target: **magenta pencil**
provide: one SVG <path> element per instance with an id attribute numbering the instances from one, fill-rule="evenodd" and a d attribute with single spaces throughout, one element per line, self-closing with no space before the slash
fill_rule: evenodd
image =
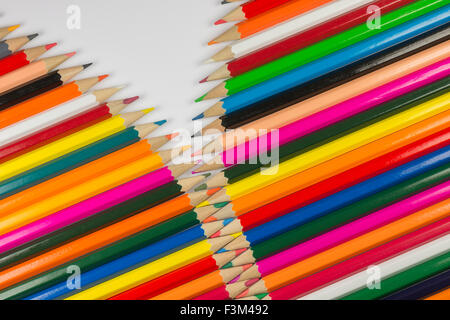
<path id="1" fill-rule="evenodd" d="M 174 180 L 172 173 L 168 167 L 164 167 L 110 190 L 81 202 L 37 221 L 5 234 L 0 237 L 0 253 L 10 250 L 18 246 L 43 236 L 49 233 L 69 225 L 135 197 L 141 194 L 157 188 Z"/>
<path id="2" fill-rule="evenodd" d="M 283 127 L 277 133 L 279 139 L 275 139 L 281 146 L 315 131 L 345 119 L 403 95 L 422 87 L 449 76 L 450 74 L 450 57 L 429 66 L 367 92 L 297 121 Z M 229 149 L 221 153 L 222 162 L 227 167 L 240 163 L 272 148 L 272 138 L 271 133 L 264 135 Z"/>
<path id="3" fill-rule="evenodd" d="M 264 276 L 286 267 L 298 261 L 357 237 L 413 213 L 447 199 L 450 198 L 450 180 L 432 188 L 382 209 L 374 213 L 338 228 L 279 253 L 262 260 L 258 262 L 258 271 Z"/>

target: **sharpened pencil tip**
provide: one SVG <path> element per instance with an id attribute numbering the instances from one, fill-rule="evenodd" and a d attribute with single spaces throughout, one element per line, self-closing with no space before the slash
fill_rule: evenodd
<path id="1" fill-rule="evenodd" d="M 217 187 L 219 188 L 210 189 L 207 193 L 207 195 L 211 196 L 216 193 L 222 189 L 221 187 Z"/>
<path id="2" fill-rule="evenodd" d="M 214 25 L 218 25 L 227 23 L 228 22 L 222 19 L 220 19 L 218 20 L 214 23 Z"/>
<path id="3" fill-rule="evenodd" d="M 147 114 L 153 111 L 154 111 L 155 108 L 151 107 L 153 108 L 149 108 L 141 110 L 141 112 L 144 112 L 142 113 Z"/>
<path id="4" fill-rule="evenodd" d="M 166 120 L 161 120 L 153 123 L 159 126 L 165 125 L 164 124 L 168 121 Z"/>
<path id="5" fill-rule="evenodd" d="M 57 45 L 56 41 L 55 43 L 52 43 L 45 46 L 46 50 L 49 50 Z"/>
<path id="6" fill-rule="evenodd" d="M 72 57 L 77 53 L 75 52 L 70 52 L 72 53 L 67 53 L 66 56 L 70 58 L 71 57 Z"/>
<path id="7" fill-rule="evenodd" d="M 29 35 L 26 37 L 30 40 L 33 40 L 35 38 L 40 34 L 36 33 L 34 34 Z"/>
<path id="8" fill-rule="evenodd" d="M 90 67 L 93 63 L 89 63 L 85 64 L 82 66 L 84 70 L 85 69 L 86 69 Z"/>
<path id="9" fill-rule="evenodd" d="M 171 140 L 178 136 L 179 136 L 180 133 L 176 132 L 178 133 L 174 133 L 166 135 L 166 138 L 169 140 Z"/>
<path id="10" fill-rule="evenodd" d="M 214 40 L 213 40 L 209 42 L 208 45 L 209 46 L 210 46 L 218 43 Z"/>
<path id="11" fill-rule="evenodd" d="M 203 101 L 207 94 L 204 94 L 204 95 L 196 99 L 195 102 L 199 102 Z"/>
<path id="12" fill-rule="evenodd" d="M 123 100 L 123 103 L 128 105 L 129 104 L 133 103 L 134 102 L 139 99 L 139 96 L 135 96 L 133 97 L 127 98 Z"/>
<path id="13" fill-rule="evenodd" d="M 217 221 L 218 219 L 212 216 L 210 217 L 209 217 L 202 222 L 204 223 L 208 223 Z"/>
<path id="14" fill-rule="evenodd" d="M 208 81 L 208 77 L 205 78 L 199 81 L 199 83 L 204 83 Z"/>
<path id="15" fill-rule="evenodd" d="M 204 114 L 202 113 L 193 118 L 193 121 L 199 120 L 204 118 Z"/>
<path id="16" fill-rule="evenodd" d="M 22 25 L 18 24 L 13 26 L 12 26 L 8 28 L 8 32 L 9 30 L 10 32 L 15 30 L 21 26 Z"/>
<path id="17" fill-rule="evenodd" d="M 238 299 L 246 297 L 249 291 L 248 289 L 242 292 L 242 293 L 235 297 L 235 299 Z"/>
<path id="18" fill-rule="evenodd" d="M 228 225 L 229 224 L 236 219 L 232 218 L 227 218 L 229 219 L 225 219 L 223 222 L 224 226 Z"/>
<path id="19" fill-rule="evenodd" d="M 108 77 L 110 75 L 102 75 L 97 78 L 99 79 L 97 80 L 102 81 Z"/>
<path id="20" fill-rule="evenodd" d="M 222 253 L 224 253 L 228 251 L 224 248 L 223 248 L 221 249 L 220 249 L 216 252 L 217 254 Z"/>
<path id="21" fill-rule="evenodd" d="M 204 64 L 208 64 L 216 62 L 213 58 L 209 58 L 209 59 L 204 61 Z"/>
<path id="22" fill-rule="evenodd" d="M 223 266 L 222 265 L 222 269 L 227 269 L 233 267 L 233 266 L 231 262 L 229 262 Z"/>
<path id="23" fill-rule="evenodd" d="M 220 231 L 217 231 L 217 232 L 210 236 L 210 238 L 218 238 L 220 235 Z"/>

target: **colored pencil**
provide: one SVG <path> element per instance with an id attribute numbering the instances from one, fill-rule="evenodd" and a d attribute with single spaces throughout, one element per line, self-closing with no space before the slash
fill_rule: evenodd
<path id="1" fill-rule="evenodd" d="M 26 36 L 23 37 L 13 38 L 6 40 L 0 42 L 0 59 L 2 59 L 9 56 L 18 50 L 25 45 L 30 41 L 38 36 L 38 34 L 34 34 Z"/>
<path id="2" fill-rule="evenodd" d="M 89 144 L 82 148 L 73 151 L 67 154 L 9 179 L 0 184 L 0 199 L 3 199 L 31 187 L 90 162 L 137 142 L 148 133 L 160 127 L 166 121 L 162 121 L 145 125 L 131 127 L 112 135 L 106 137 L 96 142 Z M 149 140 L 154 143 L 153 139 Z"/>
<path id="3" fill-rule="evenodd" d="M 90 283 L 95 283 L 117 273 L 122 272 L 134 266 L 137 266 L 143 262 L 147 262 L 160 259 L 170 254 L 171 252 L 181 250 L 193 243 L 197 243 L 208 239 L 208 235 L 214 232 L 213 230 L 220 228 L 222 222 L 217 222 L 216 226 L 208 226 L 211 230 L 199 225 L 188 228 L 187 230 L 181 229 L 182 230 L 174 235 L 171 231 L 167 234 L 162 232 L 162 228 L 164 224 L 148 230 L 141 234 L 140 239 L 144 234 L 148 238 L 145 242 L 137 240 L 137 236 L 130 238 L 141 245 L 135 251 L 125 255 L 116 253 L 120 258 L 104 264 L 99 267 L 84 273 L 84 278 L 82 290 L 89 288 Z M 66 281 L 62 278 L 63 282 L 26 299 L 44 300 L 53 299 L 57 297 L 72 292 L 65 284 Z M 163 239 L 155 242 L 158 236 Z M 124 243 L 131 242 L 128 238 Z M 223 238 L 218 241 L 223 243 Z M 161 234 L 165 235 L 162 238 Z"/>
<path id="4" fill-rule="evenodd" d="M 437 293 L 426 298 L 423 300 L 440 300 L 444 301 L 445 300 L 449 300 L 450 298 L 450 288 L 449 288 L 447 289 L 446 289 Z"/>
<path id="5" fill-rule="evenodd" d="M 61 86 L 79 73 L 90 66 L 92 64 L 86 64 L 82 66 L 62 69 L 53 71 L 47 75 L 25 84 L 7 92 L 0 96 L 0 110 L 5 110 L 23 102 Z"/>
<path id="6" fill-rule="evenodd" d="M 227 243 L 234 239 L 234 236 L 228 236 L 221 238 L 203 240 L 183 249 L 133 270 L 74 295 L 65 300 L 89 300 L 106 299 L 111 297 L 145 282 L 172 271 L 177 268 L 187 265 L 214 253 L 221 248 Z"/>
<path id="7" fill-rule="evenodd" d="M 261 280 L 256 283 L 237 297 L 238 298 L 273 291 L 319 271 L 374 248 L 387 242 L 418 229 L 423 226 L 430 224 L 448 216 L 448 211 L 450 207 L 450 200 L 445 200 L 439 203 L 384 226 L 375 230 L 315 255 L 298 262 L 264 277 L 264 282 Z M 429 242 L 423 246 L 426 252 L 431 252 L 431 247 L 434 247 L 435 242 Z M 438 241 L 439 245 L 448 246 L 448 235 L 443 237 L 444 241 Z M 427 257 L 424 253 L 421 257 Z"/>
<path id="8" fill-rule="evenodd" d="M 227 46 L 205 62 L 214 62 L 234 59 L 257 50 L 303 31 L 321 24 L 333 19 L 337 16 L 340 16 L 348 12 L 371 2 L 373 0 L 359 0 L 350 2 L 343 0 L 335 0 L 311 11 L 278 25 L 257 34 L 247 39 L 243 39 Z"/>
<path id="9" fill-rule="evenodd" d="M 224 16 L 223 18 L 215 22 L 215 25 L 217 25 L 234 21 L 239 21 L 249 19 L 254 17 L 271 9 L 286 3 L 291 0 L 260 0 L 258 1 L 250 1 L 243 4 Z"/>
<path id="10" fill-rule="evenodd" d="M 367 21 L 372 13 L 364 6 L 343 15 L 336 15 L 336 18 L 332 20 L 294 35 L 288 38 L 267 46 L 259 50 L 245 55 L 227 63 L 207 77 L 204 81 L 209 81 L 222 79 L 236 76 L 301 49 L 307 46 L 358 25 Z M 370 4 L 372 6 L 377 6 L 382 14 L 384 14 L 411 2 L 413 0 L 379 0 Z M 329 4 L 336 5 L 336 1 Z M 347 1 L 345 5 L 350 5 Z"/>
<path id="11" fill-rule="evenodd" d="M 102 89 L 85 94 L 68 102 L 61 104 L 54 108 L 46 110 L 38 114 L 36 114 L 21 121 L 2 129 L 1 128 L 0 145 L 5 145 L 17 141 L 22 138 L 59 123 L 70 117 L 77 115 L 85 111 L 92 109 L 122 89 L 122 87 L 114 87 L 112 88 Z"/>
<path id="12" fill-rule="evenodd" d="M 270 293 L 269 299 L 280 300 L 296 299 L 328 284 L 344 278 L 349 275 L 353 274 L 394 256 L 401 254 L 406 251 L 433 240 L 447 233 L 450 229 L 450 218 L 447 217 L 394 240 L 331 267 L 293 283 L 287 286 Z"/>
<path id="13" fill-rule="evenodd" d="M 239 255 L 241 251 L 230 251 L 212 255 L 206 257 L 162 276 L 131 289 L 110 298 L 107 300 L 147 300 L 167 291 L 172 289 L 215 271 L 229 262 L 234 258 Z"/>
<path id="14" fill-rule="evenodd" d="M 415 160 L 351 187 L 338 192 L 311 204 L 277 217 L 273 218 L 267 222 L 245 232 L 244 242 L 250 245 L 254 245 L 262 242 L 274 237 L 285 233 L 297 227 L 314 220 L 323 217 L 363 199 L 398 184 L 424 173 L 419 167 L 430 158 L 434 165 L 422 168 L 425 170 L 434 170 L 436 167 L 445 166 L 437 172 L 432 172 L 437 179 L 448 176 L 448 167 L 443 165 L 448 164 L 448 155 L 450 147 L 439 150 Z M 377 187 L 374 183 L 378 183 L 383 178 L 388 179 Z M 282 221 L 289 221 L 293 224 L 281 226 Z M 413 171 L 411 175 L 406 174 L 408 168 Z M 270 269 L 268 263 L 264 262 L 264 268 Z M 273 228 L 266 234 L 262 233 L 268 228 Z M 423 192 L 428 195 L 432 189 Z M 233 249 L 233 243 L 231 243 L 228 248 Z M 274 257 L 266 259 L 268 261 L 273 261 Z M 271 266 L 276 269 L 277 262 Z M 364 186 L 368 190 L 361 190 Z M 354 195 L 350 192 L 357 192 Z M 352 232 L 346 235 L 351 236 Z M 414 204 L 410 206 L 414 209 Z M 338 201 L 333 204 L 332 201 Z M 415 198 L 420 196 L 413 196 Z"/>
<path id="15" fill-rule="evenodd" d="M 331 159 L 358 148 L 369 143 L 387 136 L 395 132 L 445 111 L 448 109 L 448 94 L 444 94 L 439 97 L 407 110 L 345 136 L 281 163 L 276 169 L 275 174 L 269 175 L 255 174 L 231 185 L 227 186 L 218 194 L 209 201 L 216 201 L 220 198 L 227 196 L 229 201 L 240 197 L 298 173 L 313 167 Z"/>
<path id="16" fill-rule="evenodd" d="M 352 63 L 411 38 L 445 24 L 449 22 L 446 6 L 396 27 L 362 41 L 317 60 L 270 80 L 264 82 L 221 100 L 217 103 L 217 107 L 223 108 L 230 112 L 234 111 L 238 108 L 242 108 L 284 91 L 318 77 L 328 73 L 341 67 Z"/>
<path id="17" fill-rule="evenodd" d="M 195 205 L 209 197 L 209 190 L 192 194 L 186 194 L 176 198 L 160 204 L 157 206 L 111 225 L 49 251 L 13 267 L 0 272 L 0 287 L 3 289 L 38 274 L 94 251 L 123 238 L 127 237 L 169 219 L 177 216 L 194 209 Z M 36 261 L 31 265 L 29 261 Z"/>
<path id="18" fill-rule="evenodd" d="M 448 175 L 450 171 L 448 163 L 418 175 L 406 177 L 402 180 L 398 177 L 395 182 L 393 175 L 397 174 L 409 166 L 405 165 L 382 174 L 382 176 L 392 180 L 390 185 L 380 186 L 377 194 L 367 192 L 365 197 L 359 198 L 355 197 L 352 202 L 351 197 L 346 198 L 350 201 L 344 204 L 333 206 L 326 205 L 327 199 L 329 200 L 341 197 L 352 190 L 358 190 L 358 188 L 369 185 L 379 179 L 375 177 L 336 193 L 328 197 L 322 194 L 316 204 L 309 201 L 291 207 L 290 204 L 284 204 L 286 209 L 277 211 L 274 213 L 267 213 L 262 217 L 256 217 L 252 211 L 248 217 L 246 214 L 242 216 L 217 233 L 217 235 L 225 235 L 235 232 L 229 232 L 234 229 L 246 232 L 280 217 L 290 214 L 301 208 L 305 214 L 308 210 L 308 206 L 311 202 L 310 208 L 319 205 L 319 201 L 325 206 L 333 212 L 325 210 L 317 213 L 314 219 L 305 219 L 301 226 L 296 227 L 288 232 L 281 233 L 269 239 L 261 239 L 266 244 L 260 244 L 258 249 L 263 251 L 267 248 L 265 252 L 274 251 L 273 246 L 282 249 L 276 245 L 287 247 L 306 239 L 310 236 L 316 235 L 340 225 L 341 224 L 364 215 L 364 213 L 381 208 L 395 201 L 401 200 L 402 198 L 422 190 L 424 185 L 429 187 L 437 183 L 442 182 L 442 179 L 448 179 Z M 253 249 L 253 251 L 258 251 L 256 254 L 260 258 L 259 250 Z M 278 244 L 269 246 L 269 242 Z M 271 206 L 276 204 L 271 202 Z M 362 205 L 365 206 L 357 208 Z"/>
<path id="19" fill-rule="evenodd" d="M 450 39 L 449 34 L 450 26 L 446 25 L 423 34 L 366 58 L 339 69 L 313 80 L 268 98 L 239 110 L 230 113 L 226 113 L 204 129 L 213 128 L 223 131 L 236 128 L 261 118 L 267 115 L 285 108 L 332 89 L 354 79 L 360 77 L 403 59 Z M 215 114 L 214 110 L 208 110 L 194 119 L 195 120 Z M 218 110 L 218 113 L 223 113 L 224 110 Z"/>
<path id="20" fill-rule="evenodd" d="M 0 129 L 3 129 L 16 123 L 43 112 L 59 105 L 65 103 L 82 95 L 99 82 L 105 79 L 108 76 L 104 75 L 102 76 L 89 78 L 81 80 L 73 81 L 58 88 L 53 89 L 48 92 L 42 94 L 23 102 L 0 111 L 1 118 L 0 123 Z"/>
<path id="21" fill-rule="evenodd" d="M 2 39 L 8 35 L 11 32 L 20 27 L 20 25 L 13 25 L 15 26 L 4 27 L 0 28 L 0 39 Z"/>
<path id="22" fill-rule="evenodd" d="M 66 54 L 48 58 L 45 58 L 31 63 L 25 66 L 0 76 L 0 93 L 3 93 L 16 87 L 33 80 L 48 73 L 74 55 L 75 53 Z"/>
<path id="23" fill-rule="evenodd" d="M 337 138 L 349 133 L 357 130 L 361 127 L 386 118 L 396 113 L 434 98 L 442 94 L 449 88 L 450 80 L 446 78 L 428 85 L 366 111 L 319 130 L 279 147 L 279 154 L 280 162 L 285 161 L 309 149 L 323 144 L 333 137 Z M 213 187 L 224 186 L 236 182 L 267 166 L 259 158 L 252 158 L 244 164 L 240 164 L 226 169 L 207 181 L 204 187 Z"/>
<path id="24" fill-rule="evenodd" d="M 222 34 L 209 43 L 209 45 L 226 41 L 230 41 L 244 39 L 256 33 L 295 17 L 296 16 L 305 13 L 331 1 L 332 0 L 305 1 L 303 0 L 293 0 L 264 12 L 248 20 L 239 23 Z"/>
<path id="25" fill-rule="evenodd" d="M 366 22 L 360 25 L 300 50 L 238 76 L 227 80 L 216 87 L 203 96 L 201 100 L 225 97 L 234 94 L 265 81 L 269 80 L 283 74 L 338 51 L 342 49 L 379 34 L 410 21 L 414 21 L 414 18 L 420 17 L 428 13 L 445 5 L 445 1 L 435 0 L 432 5 L 429 0 L 420 0 L 411 4 L 384 15 L 379 29 L 374 29 L 368 28 Z"/>
<path id="26" fill-rule="evenodd" d="M 22 50 L 0 60 L 0 76 L 13 71 L 29 64 L 38 58 L 56 45 L 56 43 L 46 45 Z"/>
<path id="27" fill-rule="evenodd" d="M 382 298 L 388 300 L 417 300 L 429 294 L 437 291 L 450 284 L 450 270 L 450 252 L 417 265 L 410 264 L 409 268 L 402 272 L 394 275 L 383 280 L 383 287 L 375 292 L 370 292 L 365 288 L 359 288 L 355 290 L 355 286 L 350 283 L 355 281 L 356 277 L 352 279 L 348 278 L 340 281 L 341 285 L 345 287 L 338 293 L 341 300 L 372 300 Z M 423 293 L 419 288 L 428 287 L 427 283 L 434 282 L 438 279 L 442 287 Z M 447 284 L 444 282 L 446 277 Z M 351 294 L 347 295 L 348 292 L 352 292 Z M 384 269 L 381 271 L 384 273 Z"/>
<path id="28" fill-rule="evenodd" d="M 152 190 L 112 208 L 103 211 L 93 216 L 76 223 L 72 225 L 61 229 L 43 237 L 0 255 L 0 269 L 13 266 L 20 262 L 52 249 L 71 239 L 76 239 L 100 228 L 108 226 L 116 222 L 145 210 L 149 209 L 163 202 L 174 198 L 189 190 L 189 188 L 196 179 L 188 178 L 169 183 L 154 190 Z"/>
<path id="29" fill-rule="evenodd" d="M 278 137 L 277 145 L 284 145 L 296 139 L 357 114 L 368 110 L 380 104 L 384 103 L 439 80 L 448 76 L 450 72 L 450 59 L 441 59 L 447 45 L 444 43 L 414 55 L 323 93 L 252 122 L 239 128 L 236 134 L 232 131 L 223 135 L 214 142 L 214 146 L 219 143 L 225 151 L 214 159 L 214 170 L 220 162 L 225 166 L 229 166 L 243 162 L 250 158 L 256 157 L 260 153 L 271 149 L 272 133 L 267 130 L 279 129 L 276 133 Z M 245 134 L 250 129 L 263 131 L 256 134 L 244 143 L 229 141 L 230 137 L 242 140 L 239 135 Z M 207 165 L 198 169 L 199 171 L 212 169 Z M 390 72 L 390 76 L 383 76 L 384 72 Z M 265 141 L 266 146 L 259 140 Z M 208 150 L 207 146 L 202 150 Z M 256 145 L 260 148 L 251 147 Z"/>
<path id="30" fill-rule="evenodd" d="M 102 104 L 92 109 L 70 118 L 62 122 L 43 130 L 0 148 L 0 163 L 7 161 L 26 153 L 55 141 L 99 122 L 110 118 L 116 115 L 126 106 L 138 98 L 134 97 L 123 100 Z"/>

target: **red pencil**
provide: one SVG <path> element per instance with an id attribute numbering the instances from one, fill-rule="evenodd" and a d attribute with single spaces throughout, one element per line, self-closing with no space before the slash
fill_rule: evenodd
<path id="1" fill-rule="evenodd" d="M 50 44 L 33 48 L 22 50 L 0 60 L 0 76 L 15 70 L 29 64 L 38 58 L 56 45 L 56 43 Z"/>
<path id="2" fill-rule="evenodd" d="M 404 236 L 394 240 L 348 260 L 286 286 L 270 293 L 270 297 L 274 300 L 281 300 L 296 299 L 328 284 L 349 276 L 371 265 L 374 265 L 393 256 L 396 256 L 416 247 L 431 241 L 450 231 L 450 218 L 448 217 Z"/>
<path id="3" fill-rule="evenodd" d="M 244 232 L 246 231 L 285 214 L 344 189 L 370 178 L 392 169 L 450 144 L 450 128 L 436 133 L 430 136 L 363 164 L 311 186 L 296 192 L 278 200 L 249 212 L 245 214 L 241 213 L 233 213 L 237 215 L 241 214 L 239 218 L 211 237 L 216 237 L 222 234 L 228 234 L 229 229 L 235 229 L 239 223 Z M 206 221 L 213 221 L 218 216 L 212 216 Z M 230 205 L 221 210 L 233 207 Z M 232 215 L 231 211 L 226 215 Z"/>
<path id="4" fill-rule="evenodd" d="M 215 26 L 221 24 L 234 21 L 239 21 L 252 18 L 253 17 L 271 9 L 287 2 L 291 0 L 253 0 L 255 1 L 250 1 L 239 6 L 234 10 L 229 13 L 222 18 L 215 22 Z"/>
<path id="5" fill-rule="evenodd" d="M 134 97 L 126 99 L 102 104 L 95 108 L 74 117 L 68 119 L 61 123 L 57 124 L 37 133 L 19 140 L 18 141 L 0 148 L 0 163 L 10 160 L 23 154 L 62 138 L 73 133 L 81 130 L 101 121 L 105 120 L 120 112 L 125 106 L 135 101 L 139 97 Z"/>
<path id="6" fill-rule="evenodd" d="M 238 58 L 224 65 L 201 82 L 223 79 L 237 76 L 265 64 L 306 47 L 358 25 L 366 22 L 369 17 L 372 13 L 367 11 L 368 6 L 364 6 L 311 29 L 297 34 L 260 50 Z M 379 0 L 369 5 L 379 6 L 383 15 L 398 8 L 414 1 L 415 0 Z"/>
<path id="7" fill-rule="evenodd" d="M 206 257 L 200 260 L 160 277 L 129 290 L 108 299 L 109 300 L 147 300 L 160 294 L 201 277 L 217 270 L 222 266 L 236 257 L 245 250 L 237 250 L 235 251 L 231 251 Z"/>

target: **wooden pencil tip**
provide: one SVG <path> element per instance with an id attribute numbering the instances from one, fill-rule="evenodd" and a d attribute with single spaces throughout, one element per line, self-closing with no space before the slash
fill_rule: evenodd
<path id="1" fill-rule="evenodd" d="M 108 75 L 102 75 L 98 77 L 98 80 L 99 82 L 102 81 L 108 77 L 110 76 Z"/>
<path id="2" fill-rule="evenodd" d="M 161 120 L 153 123 L 157 125 L 160 126 L 161 126 L 167 122 L 167 120 Z"/>
<path id="3" fill-rule="evenodd" d="M 194 121 L 199 120 L 204 118 L 204 113 L 202 113 L 198 115 L 192 119 Z"/>
<path id="4" fill-rule="evenodd" d="M 135 96 L 133 97 L 127 98 L 123 100 L 123 103 L 128 105 L 129 104 L 133 103 L 134 102 L 139 99 L 139 96 Z"/>
<path id="5" fill-rule="evenodd" d="M 212 196 L 213 195 L 222 189 L 221 187 L 217 188 L 216 188 L 208 190 L 207 193 L 208 196 Z"/>
<path id="6" fill-rule="evenodd" d="M 52 43 L 45 46 L 45 48 L 47 51 L 56 46 L 57 45 L 56 41 L 55 43 Z"/>
<path id="7" fill-rule="evenodd" d="M 213 40 L 209 42 L 208 45 L 209 46 L 210 46 L 218 43 L 214 40 Z"/>
<path id="8" fill-rule="evenodd" d="M 210 58 L 208 59 L 203 62 L 204 64 L 208 64 L 216 62 L 213 58 Z"/>
<path id="9" fill-rule="evenodd" d="M 21 26 L 22 25 L 18 24 L 13 26 L 12 26 L 8 28 L 8 32 L 9 30 L 10 32 L 15 30 Z"/>
<path id="10" fill-rule="evenodd" d="M 77 52 L 73 52 L 65 54 L 66 56 L 70 58 L 71 57 L 73 57 L 76 53 Z"/>
<path id="11" fill-rule="evenodd" d="M 217 221 L 218 219 L 213 216 L 209 217 L 202 222 L 204 223 L 208 223 Z"/>
<path id="12" fill-rule="evenodd" d="M 208 81 L 208 77 L 205 77 L 205 78 L 199 81 L 199 83 L 204 83 Z"/>
<path id="13" fill-rule="evenodd" d="M 155 110 L 155 108 L 151 107 L 153 108 L 149 108 L 141 110 L 142 113 L 147 114 Z"/>
<path id="14" fill-rule="evenodd" d="M 218 25 L 227 23 L 228 22 L 223 19 L 220 19 L 218 20 L 214 23 L 214 25 Z"/>

